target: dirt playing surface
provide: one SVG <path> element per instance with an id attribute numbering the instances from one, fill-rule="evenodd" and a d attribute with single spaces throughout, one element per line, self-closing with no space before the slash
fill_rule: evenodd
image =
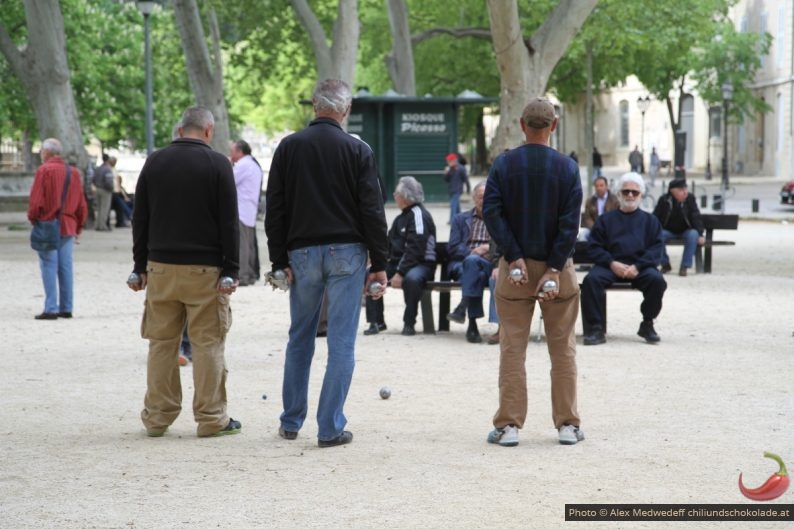
<path id="1" fill-rule="evenodd" d="M 42 310 L 43 296 L 36 256 L 28 247 L 26 231 L 0 230 L 0 275 L 4 281 L 0 318 L 0 451 L 0 528 L 201 528 L 322 527 L 402 528 L 563 527 L 566 503 L 753 503 L 741 496 L 737 484 L 740 471 L 747 487 L 760 486 L 778 467 L 762 453 L 775 452 L 794 470 L 794 317 L 794 224 L 742 221 L 737 232 L 718 232 L 717 238 L 735 240 L 737 246 L 715 248 L 713 275 L 669 276 L 662 314 L 655 324 L 663 342 L 653 347 L 638 337 L 640 293 L 609 292 L 609 332 L 605 346 L 584 347 L 578 322 L 579 404 L 586 440 L 574 446 L 559 446 L 550 416 L 549 363 L 544 342 L 536 342 L 537 312 L 528 351 L 529 415 L 516 449 L 488 445 L 485 440 L 497 402 L 498 346 L 467 344 L 464 325 L 453 324 L 452 333 L 401 337 L 402 295 L 392 290 L 386 296 L 386 333 L 358 339 L 356 369 L 346 411 L 355 439 L 349 446 L 317 449 L 314 415 L 324 368 L 325 341 L 319 338 L 311 384 L 309 419 L 295 442 L 277 437 L 284 349 L 289 324 L 287 294 L 258 285 L 240 289 L 232 298 L 234 320 L 227 344 L 229 412 L 244 425 L 241 436 L 197 439 L 190 406 L 192 393 L 191 366 L 183 368 L 184 411 L 163 439 L 146 438 L 139 417 L 144 393 L 147 343 L 138 335 L 144 295 L 130 292 L 124 283 L 131 268 L 130 230 L 85 234 L 75 253 L 75 316 L 73 320 L 35 321 L 32 316 Z M 685 527 L 789 527 L 788 523 L 690 522 Z M 590 522 L 587 527 L 665 527 L 665 522 Z M 439 240 L 446 240 L 445 206 L 432 209 L 439 226 Z M 772 503 L 794 503 L 793 489 Z M 392 388 L 388 401 L 378 397 L 382 385 Z M 672 248 L 671 258 L 676 270 L 681 248 Z M 267 262 L 265 239 L 259 225 L 263 262 Z M 495 325 L 481 324 L 483 336 L 495 330 Z"/>

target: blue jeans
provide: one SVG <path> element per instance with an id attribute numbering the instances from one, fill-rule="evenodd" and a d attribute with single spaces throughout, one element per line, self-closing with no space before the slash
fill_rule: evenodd
<path id="1" fill-rule="evenodd" d="M 468 255 L 460 262 L 456 263 L 450 267 L 450 276 L 461 281 L 462 294 L 465 298 L 469 298 L 467 307 L 468 313 L 468 318 L 473 319 L 484 317 L 484 312 L 482 300 L 483 290 L 489 280 L 493 266 L 490 261 L 477 255 Z"/>
<path id="2" fill-rule="evenodd" d="M 355 342 L 361 306 L 360 302 L 365 280 L 366 248 L 362 243 L 311 246 L 289 251 L 290 265 L 295 279 L 290 289 L 290 308 L 291 322 L 286 353 L 282 394 L 284 410 L 280 418 L 282 427 L 288 431 L 300 431 L 307 414 L 308 385 L 323 294 L 327 290 L 328 306 L 328 325 L 327 334 L 328 358 L 317 413 L 319 440 L 332 440 L 342 433 L 347 422 L 343 409 L 350 385 L 355 363 Z"/>
<path id="3" fill-rule="evenodd" d="M 684 241 L 684 250 L 681 263 L 681 267 L 688 268 L 692 267 L 693 260 L 697 246 L 699 235 L 696 229 L 690 229 L 678 234 L 662 229 L 662 237 L 665 243 L 671 239 L 680 239 Z M 664 265 L 669 263 L 669 258 L 665 247 L 662 263 Z"/>
<path id="4" fill-rule="evenodd" d="M 490 301 L 489 308 L 489 323 L 499 323 L 498 315 L 496 309 L 495 298 L 494 291 L 495 293 L 496 279 L 492 277 L 489 280 Z"/>
<path id="5" fill-rule="evenodd" d="M 74 236 L 62 236 L 57 250 L 45 251 L 38 251 L 41 275 L 45 292 L 45 298 L 44 313 L 73 312 L 73 258 Z"/>
<path id="6" fill-rule="evenodd" d="M 450 216 L 449 223 L 451 224 L 457 214 L 458 215 L 460 212 L 460 198 L 463 193 L 455 193 L 450 195 Z"/>

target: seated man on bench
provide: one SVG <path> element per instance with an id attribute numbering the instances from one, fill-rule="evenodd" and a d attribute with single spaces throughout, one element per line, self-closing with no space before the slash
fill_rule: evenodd
<path id="1" fill-rule="evenodd" d="M 670 239 L 682 239 L 684 243 L 684 249 L 681 263 L 678 276 L 687 277 L 687 269 L 692 267 L 694 257 L 697 246 L 706 243 L 703 235 L 705 228 L 695 197 L 688 192 L 686 180 L 678 178 L 671 181 L 668 187 L 668 193 L 659 200 L 653 213 L 659 220 L 663 228 L 662 235 L 665 242 Z M 666 273 L 672 270 L 667 253 L 665 248 L 663 255 L 662 264 L 662 273 Z"/>
<path id="2" fill-rule="evenodd" d="M 425 283 L 432 280 L 435 273 L 436 261 L 436 230 L 432 215 L 423 207 L 424 198 L 423 185 L 411 176 L 400 177 L 394 193 L 395 202 L 402 212 L 394 220 L 388 233 L 389 253 L 386 271 L 391 287 L 403 290 L 405 305 L 403 320 L 404 326 L 400 334 L 406 336 L 415 336 L 415 322 Z M 384 317 L 384 306 L 382 298 L 374 299 L 367 295 L 366 300 L 366 318 L 370 326 L 364 331 L 364 335 L 372 335 L 386 329 Z"/>
<path id="3" fill-rule="evenodd" d="M 595 264 L 584 280 L 581 289 L 582 318 L 591 331 L 584 337 L 584 345 L 598 345 L 606 342 L 604 331 L 604 308 L 605 290 L 613 283 L 619 281 L 630 281 L 633 288 L 643 291 L 644 299 L 640 307 L 643 319 L 637 334 L 650 343 L 660 342 L 660 338 L 654 330 L 653 321 L 661 311 L 663 295 L 667 286 L 663 277 L 657 268 L 661 262 L 664 245 L 661 226 L 656 217 L 639 209 L 645 187 L 643 179 L 638 173 L 625 173 L 618 182 L 620 208 L 599 216 L 593 227 L 588 244 L 588 255 Z"/>
<path id="4" fill-rule="evenodd" d="M 465 338 L 471 343 L 480 343 L 482 340 L 475 320 L 484 316 L 483 301 L 483 289 L 488 283 L 493 266 L 489 256 L 490 237 L 483 219 L 482 210 L 485 187 L 485 181 L 475 185 L 472 195 L 474 206 L 471 210 L 456 215 L 451 226 L 448 253 L 450 261 L 448 265 L 448 273 L 451 279 L 461 282 L 463 298 L 453 312 L 446 315 L 447 319 L 462 324 L 468 311 L 469 323 Z"/>

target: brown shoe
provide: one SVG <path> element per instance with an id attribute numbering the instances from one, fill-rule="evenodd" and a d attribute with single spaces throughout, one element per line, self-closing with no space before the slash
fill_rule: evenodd
<path id="1" fill-rule="evenodd" d="M 498 329 L 495 333 L 488 337 L 487 342 L 490 345 L 495 345 L 499 344 L 500 340 L 499 330 Z"/>
<path id="2" fill-rule="evenodd" d="M 682 277 L 686 277 L 687 275 L 687 268 L 683 267 L 682 266 L 679 270 L 678 275 Z"/>

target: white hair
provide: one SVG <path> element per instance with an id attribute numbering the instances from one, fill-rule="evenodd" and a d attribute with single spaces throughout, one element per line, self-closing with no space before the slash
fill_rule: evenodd
<path id="1" fill-rule="evenodd" d="M 326 79 L 318 82 L 315 87 L 312 97 L 312 102 L 316 112 L 321 113 L 345 114 L 350 106 L 352 99 L 350 88 L 346 82 L 335 79 Z"/>
<path id="2" fill-rule="evenodd" d="M 210 126 L 214 125 L 214 118 L 211 111 L 203 107 L 191 107 L 185 110 L 179 122 L 179 127 L 183 129 L 204 131 Z"/>
<path id="3" fill-rule="evenodd" d="M 643 195 L 645 194 L 645 183 L 641 175 L 635 172 L 629 172 L 622 175 L 619 179 L 617 185 L 617 189 L 618 193 L 623 187 L 623 184 L 627 182 L 632 182 L 638 185 L 640 190 Z"/>
<path id="4" fill-rule="evenodd" d="M 62 152 L 62 147 L 61 143 L 58 139 L 54 138 L 46 138 L 42 143 L 41 151 L 47 150 L 51 155 L 60 155 Z"/>
<path id="5" fill-rule="evenodd" d="M 423 185 L 412 176 L 406 176 L 399 179 L 395 192 L 412 204 L 423 203 L 424 201 Z"/>

